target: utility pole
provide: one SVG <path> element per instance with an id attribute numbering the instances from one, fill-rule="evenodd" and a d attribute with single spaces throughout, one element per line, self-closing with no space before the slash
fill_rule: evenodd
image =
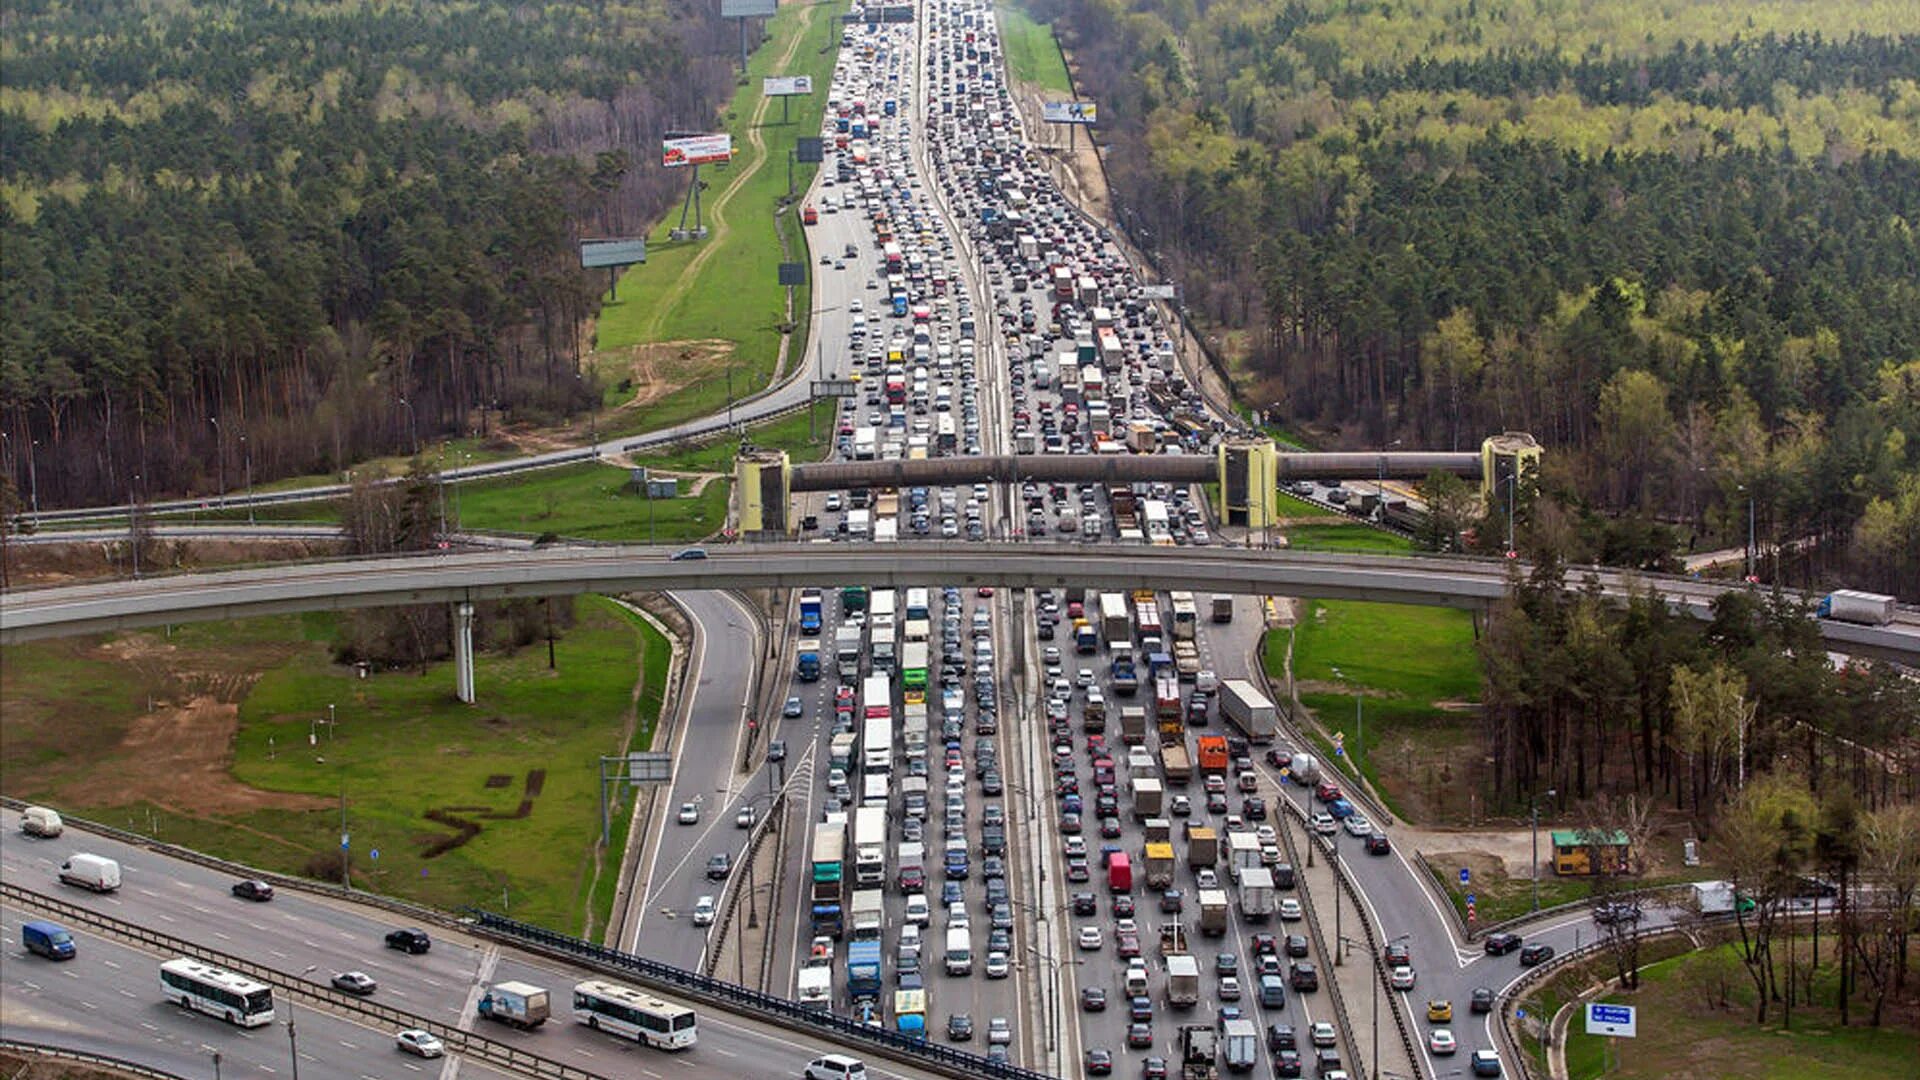
<path id="1" fill-rule="evenodd" d="M 288 995 L 288 1017 L 286 1025 L 289 1038 L 290 1055 L 293 1080 L 298 1080 L 298 1058 L 294 998 L 290 988 Z M 308 965 L 301 974 L 302 979 L 317 970 L 317 965 Z"/>
<path id="2" fill-rule="evenodd" d="M 1532 888 L 1532 911 L 1539 911 L 1538 872 L 1538 824 L 1537 803 L 1538 795 L 1529 796 L 1532 842 L 1532 864 L 1531 868 Z M 1544 794 L 1548 798 L 1554 797 L 1557 793 L 1555 789 L 1549 787 Z"/>
<path id="3" fill-rule="evenodd" d="M 351 890 L 350 877 L 350 844 L 347 820 L 346 787 L 343 769 L 341 777 L 340 798 L 341 828 L 341 850 L 342 854 L 341 879 L 343 888 Z"/>
<path id="4" fill-rule="evenodd" d="M 243 449 L 245 478 L 247 489 L 248 523 L 252 525 L 256 524 L 253 484 L 253 476 L 251 466 L 251 451 L 244 431 L 239 437 Z"/>
<path id="5" fill-rule="evenodd" d="M 228 491 L 225 470 L 225 461 L 223 432 L 221 428 L 217 417 L 209 417 L 210 422 L 216 433 L 216 454 L 220 494 L 224 497 Z"/>

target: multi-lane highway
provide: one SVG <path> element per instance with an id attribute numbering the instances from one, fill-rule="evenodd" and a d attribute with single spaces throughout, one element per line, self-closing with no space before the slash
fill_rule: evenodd
<path id="1" fill-rule="evenodd" d="M 478 1029 L 490 1037 L 601 1075 L 729 1078 L 760 1070 L 795 1076 L 810 1058 L 832 1050 L 784 1030 L 702 1008 L 697 1047 L 677 1055 L 637 1047 L 576 1025 L 567 1013 L 572 986 L 595 975 L 434 926 L 432 950 L 420 956 L 385 948 L 384 934 L 408 923 L 396 914 L 283 889 L 268 903 L 254 903 L 230 895 L 235 876 L 71 829 L 63 837 L 42 841 L 19 834 L 17 813 L 0 812 L 0 879 L 151 929 L 322 984 L 341 970 L 363 970 L 379 983 L 371 1000 L 440 1023 L 475 1030 L 475 1004 L 485 984 L 521 980 L 553 991 L 555 1019 L 532 1033 L 487 1023 Z M 19 922 L 27 915 L 9 906 L 0 917 L 7 930 L 7 961 L 0 968 L 0 1035 L 87 1049 L 154 1063 L 190 1061 L 201 1044 L 222 1050 L 226 1076 L 272 1075 L 288 1061 L 284 1030 L 246 1030 L 167 1004 L 160 995 L 157 956 L 81 934 L 77 959 L 55 964 L 20 951 Z M 303 1070 L 311 1060 L 321 1076 L 405 1076 L 415 1062 L 396 1053 L 391 1031 L 371 1029 L 303 1007 L 296 1012 Z M 98 896 L 57 883 L 58 866 L 77 850 L 118 860 L 125 880 L 117 892 Z M 880 1075 L 916 1076 L 911 1070 L 881 1068 Z M 211 1072 L 203 1063 L 181 1069 L 187 1075 Z"/>

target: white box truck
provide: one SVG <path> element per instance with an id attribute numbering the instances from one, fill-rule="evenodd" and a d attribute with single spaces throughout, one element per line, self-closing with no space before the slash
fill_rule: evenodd
<path id="1" fill-rule="evenodd" d="M 1166 958 L 1168 976 L 1167 1000 L 1170 1005 L 1179 1008 L 1189 1008 L 1198 1004 L 1200 993 L 1200 975 L 1197 959 L 1189 954 L 1170 954 Z"/>
<path id="2" fill-rule="evenodd" d="M 1251 921 L 1266 921 L 1274 912 L 1277 904 L 1274 883 L 1271 871 L 1263 866 L 1241 869 L 1239 877 L 1241 915 Z"/>
<path id="3" fill-rule="evenodd" d="M 822 1011 L 830 1010 L 832 1005 L 832 970 L 830 966 L 809 966 L 801 969 L 797 977 L 797 1000 L 803 1008 Z"/>
<path id="4" fill-rule="evenodd" d="M 1272 741 L 1277 723 L 1278 712 L 1273 702 L 1247 679 L 1227 679 L 1220 684 L 1221 713 L 1242 732 L 1250 742 L 1263 743 Z"/>
<path id="5" fill-rule="evenodd" d="M 478 1004 L 478 1012 L 481 1017 L 497 1020 L 522 1029 L 530 1029 L 540 1026 L 550 1015 L 548 990 L 520 982 L 508 981 L 495 984 L 484 993 Z"/>
<path id="6" fill-rule="evenodd" d="M 105 893 L 117 890 L 121 883 L 121 868 L 114 859 L 86 853 L 76 853 L 63 863 L 58 875 L 62 883 L 79 886 L 98 893 Z"/>

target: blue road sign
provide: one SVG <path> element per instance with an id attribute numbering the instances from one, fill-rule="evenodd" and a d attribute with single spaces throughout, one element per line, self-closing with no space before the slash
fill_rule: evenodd
<path id="1" fill-rule="evenodd" d="M 370 856 L 373 860 L 377 860 L 379 857 L 379 849 L 375 848 L 370 850 Z"/>
<path id="2" fill-rule="evenodd" d="M 1472 893 L 1468 893 L 1466 896 L 1466 903 L 1473 906 L 1476 902 L 1476 896 Z"/>
<path id="3" fill-rule="evenodd" d="M 1462 885 L 1468 884 L 1470 880 L 1470 870 L 1464 867 L 1459 870 L 1459 880 Z"/>
<path id="4" fill-rule="evenodd" d="M 1623 1024 L 1633 1022 L 1633 1009 L 1628 1006 L 1611 1005 L 1595 1003 L 1590 1006 L 1590 1013 L 1596 1021 L 1608 1023 Z"/>

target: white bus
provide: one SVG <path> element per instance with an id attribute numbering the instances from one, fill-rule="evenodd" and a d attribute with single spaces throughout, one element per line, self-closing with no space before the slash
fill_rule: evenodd
<path id="1" fill-rule="evenodd" d="M 182 1006 L 222 1018 L 238 1026 L 255 1027 L 271 1024 L 274 1019 L 273 995 L 269 986 L 205 963 L 187 958 L 177 958 L 163 963 L 160 968 L 160 980 L 165 996 Z"/>
<path id="2" fill-rule="evenodd" d="M 577 1022 L 661 1049 L 680 1050 L 693 1046 L 697 1040 L 697 1018 L 694 1010 L 662 1000 L 618 984 L 595 980 L 578 983 L 573 990 L 573 1015 Z"/>

